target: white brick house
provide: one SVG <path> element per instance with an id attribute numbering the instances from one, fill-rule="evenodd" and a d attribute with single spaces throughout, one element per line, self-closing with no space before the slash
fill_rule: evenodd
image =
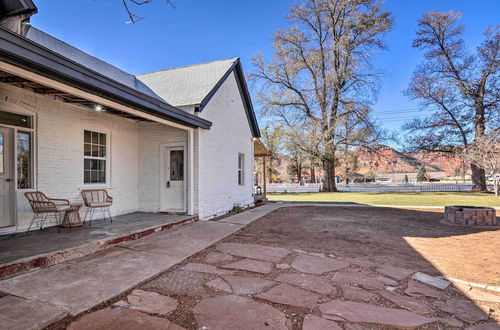
<path id="1" fill-rule="evenodd" d="M 225 213 L 237 205 L 244 206 L 253 204 L 253 164 L 254 142 L 260 135 L 240 62 L 238 58 L 161 71 L 136 77 L 100 60 L 21 22 L 33 12 L 33 8 L 27 8 L 17 21 L 10 16 L 0 24 L 0 234 L 25 229 L 33 216 L 23 192 L 39 190 L 52 197 L 66 198 L 75 202 L 81 201 L 80 190 L 94 187 L 105 188 L 114 199 L 111 213 L 117 215 L 136 211 L 196 214 L 203 219 Z"/>

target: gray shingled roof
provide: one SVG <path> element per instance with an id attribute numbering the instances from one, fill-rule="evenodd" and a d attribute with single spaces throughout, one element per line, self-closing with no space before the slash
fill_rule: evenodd
<path id="1" fill-rule="evenodd" d="M 26 37 L 32 41 L 53 51 L 96 72 L 104 75 L 115 81 L 137 90 L 142 93 L 156 98 L 163 101 L 164 100 L 133 75 L 126 72 L 108 63 L 86 53 L 44 32 L 31 26 Z"/>
<path id="2" fill-rule="evenodd" d="M 203 100 L 212 90 L 224 75 L 238 60 L 238 58 L 229 58 L 231 59 L 222 60 L 206 63 L 168 69 L 140 75 L 136 76 L 140 80 L 170 104 L 175 106 L 194 105 L 199 105 Z"/>

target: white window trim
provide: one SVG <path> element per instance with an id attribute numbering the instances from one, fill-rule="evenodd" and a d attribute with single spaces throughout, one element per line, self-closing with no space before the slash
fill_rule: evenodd
<path id="1" fill-rule="evenodd" d="M 84 127 L 81 132 L 81 148 L 82 160 L 89 159 L 102 160 L 106 160 L 106 171 L 105 169 L 106 183 L 85 183 L 85 179 L 84 174 L 85 170 L 84 165 L 84 161 L 82 161 L 81 179 L 82 185 L 81 189 L 102 188 L 111 188 L 111 162 L 110 158 L 111 148 L 111 134 L 110 130 L 102 129 L 100 128 Z M 100 157 L 86 156 L 84 155 L 85 139 L 85 131 L 100 133 L 106 135 L 106 157 Z"/>
<path id="2" fill-rule="evenodd" d="M 3 111 L 19 115 L 30 116 L 32 121 L 32 128 L 28 128 L 24 127 L 9 125 L 0 123 L 0 126 L 13 129 L 13 160 L 12 181 L 14 184 L 14 191 L 33 191 L 37 186 L 36 168 L 37 164 L 37 139 L 36 132 L 37 122 L 37 118 L 36 114 L 27 110 L 23 109 L 11 109 L 13 105 L 0 102 L 0 110 Z M 31 133 L 31 186 L 33 187 L 22 189 L 18 188 L 17 177 L 18 179 L 17 164 L 17 156 L 18 134 L 19 131 L 27 132 Z M 16 217 L 17 220 L 17 214 Z"/>
<path id="3" fill-rule="evenodd" d="M 238 162 L 237 166 L 238 178 L 238 185 L 241 186 L 245 186 L 246 182 L 245 177 L 245 164 L 246 160 L 245 153 L 240 152 L 239 151 L 237 160 Z M 242 161 L 241 168 L 240 167 L 240 157 L 242 157 Z M 241 177 L 241 184 L 239 181 L 240 175 Z"/>

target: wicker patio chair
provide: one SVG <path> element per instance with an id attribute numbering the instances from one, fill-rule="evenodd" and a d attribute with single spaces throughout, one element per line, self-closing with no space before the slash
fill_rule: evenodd
<path id="1" fill-rule="evenodd" d="M 28 229 L 26 233 L 28 234 L 31 228 L 36 220 L 39 225 L 41 231 L 45 222 L 49 215 L 53 215 L 57 225 L 58 225 L 58 232 L 60 232 L 60 226 L 64 214 L 70 207 L 70 203 L 67 199 L 48 198 L 44 193 L 39 191 L 29 192 L 24 193 L 29 202 L 32 209 L 34 215 Z"/>
<path id="2" fill-rule="evenodd" d="M 106 220 L 106 213 L 112 224 L 112 217 L 110 212 L 110 208 L 113 202 L 113 198 L 109 195 L 105 189 L 89 189 L 87 190 L 82 190 L 81 193 L 84 203 L 87 209 L 84 218 L 83 222 L 84 224 L 87 220 L 88 215 L 90 215 L 89 221 L 89 225 L 91 225 L 91 221 L 93 220 L 96 209 L 100 209 L 104 220 Z"/>

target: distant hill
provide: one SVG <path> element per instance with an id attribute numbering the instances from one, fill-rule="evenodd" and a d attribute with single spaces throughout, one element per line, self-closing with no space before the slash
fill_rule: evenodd
<path id="1" fill-rule="evenodd" d="M 462 174 L 462 163 L 457 157 L 441 153 L 427 153 L 423 152 L 409 153 L 400 152 L 388 146 L 381 145 L 370 147 L 362 147 L 355 150 L 358 160 L 359 168 L 358 172 L 362 173 L 373 172 L 377 174 L 402 173 L 412 173 L 417 172 L 420 167 L 424 165 L 428 172 L 444 172 L 448 175 L 458 175 Z"/>

